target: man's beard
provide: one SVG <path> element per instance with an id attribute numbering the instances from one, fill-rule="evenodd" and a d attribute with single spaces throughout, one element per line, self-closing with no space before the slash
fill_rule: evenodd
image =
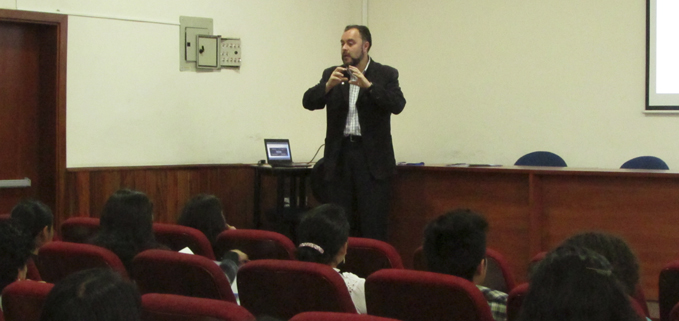
<path id="1" fill-rule="evenodd" d="M 351 55 L 348 55 L 348 57 L 352 60 L 347 64 L 353 66 L 358 66 L 358 65 L 363 58 L 364 57 L 364 53 L 362 51 L 361 54 L 358 58 L 351 57 Z"/>

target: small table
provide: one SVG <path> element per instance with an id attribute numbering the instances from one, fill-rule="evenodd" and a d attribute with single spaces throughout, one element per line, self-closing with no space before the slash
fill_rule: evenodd
<path id="1" fill-rule="evenodd" d="M 307 203 L 306 193 L 307 177 L 309 177 L 312 171 L 312 167 L 272 167 L 268 165 L 257 165 L 253 166 L 255 170 L 254 193 L 254 206 L 253 221 L 255 228 L 259 229 L 262 225 L 261 218 L 261 187 L 262 175 L 271 175 L 277 177 L 276 209 L 279 213 L 286 207 L 285 202 L 286 190 L 285 186 L 288 182 L 289 198 L 289 208 L 294 209 L 301 209 L 306 207 Z"/>

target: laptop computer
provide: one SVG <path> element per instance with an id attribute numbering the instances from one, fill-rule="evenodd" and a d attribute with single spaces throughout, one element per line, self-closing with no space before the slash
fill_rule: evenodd
<path id="1" fill-rule="evenodd" d="M 288 139 L 264 139 L 265 146 L 267 159 L 267 163 L 274 167 L 308 167 L 312 165 L 308 163 L 294 163 L 292 160 L 290 144 Z"/>

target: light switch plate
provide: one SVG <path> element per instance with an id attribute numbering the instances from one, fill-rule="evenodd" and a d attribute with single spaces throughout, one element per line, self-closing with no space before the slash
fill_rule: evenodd
<path id="1" fill-rule="evenodd" d="M 220 45 L 220 54 L 219 58 L 221 67 L 241 67 L 241 42 L 240 38 L 222 38 Z"/>
<path id="2" fill-rule="evenodd" d="M 199 34 L 213 35 L 213 19 L 207 18 L 180 16 L 179 38 L 179 57 L 180 71 L 196 71 L 195 54 L 196 50 L 195 47 L 196 35 Z M 193 49 L 189 50 L 187 42 L 190 42 Z M 190 58 L 194 60 L 186 60 Z"/>
<path id="3" fill-rule="evenodd" d="M 219 45 L 221 36 L 207 35 L 197 35 L 197 50 L 196 54 L 197 60 L 196 64 L 197 68 L 206 69 L 217 69 L 220 67 L 218 58 L 220 49 Z"/>

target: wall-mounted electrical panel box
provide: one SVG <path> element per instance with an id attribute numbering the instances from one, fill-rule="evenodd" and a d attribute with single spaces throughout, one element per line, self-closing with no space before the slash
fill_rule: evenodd
<path id="1" fill-rule="evenodd" d="M 213 20 L 209 18 L 205 18 L 180 16 L 180 71 L 192 71 L 210 69 L 218 69 L 224 67 L 235 67 L 237 68 L 241 66 L 241 42 L 239 38 L 223 38 L 218 35 L 213 35 Z"/>
<path id="2" fill-rule="evenodd" d="M 181 16 L 180 19 L 180 71 L 196 71 L 197 47 L 197 35 L 213 35 L 213 20 L 210 18 L 205 18 Z"/>

